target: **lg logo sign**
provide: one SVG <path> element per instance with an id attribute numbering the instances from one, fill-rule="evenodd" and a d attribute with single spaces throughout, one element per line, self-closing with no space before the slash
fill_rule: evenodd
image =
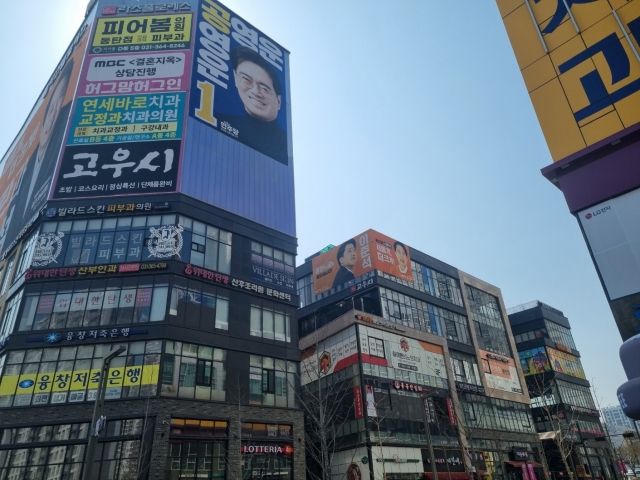
<path id="1" fill-rule="evenodd" d="M 593 217 L 601 214 L 611 210 L 611 208 L 612 207 L 608 206 L 601 209 L 595 211 L 591 213 L 587 213 L 585 216 L 586 221 L 587 220 L 589 220 Z"/>

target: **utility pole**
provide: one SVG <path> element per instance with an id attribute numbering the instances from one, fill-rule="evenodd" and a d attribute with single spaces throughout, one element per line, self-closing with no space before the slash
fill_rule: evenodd
<path id="1" fill-rule="evenodd" d="M 97 443 L 99 433 L 96 428 L 97 421 L 103 409 L 106 392 L 106 384 L 111 360 L 121 354 L 127 349 L 123 346 L 119 346 L 116 350 L 112 351 L 108 356 L 104 358 L 98 387 L 96 394 L 96 398 L 92 418 L 90 425 L 89 439 L 85 456 L 85 465 L 83 473 L 83 480 L 91 480 L 94 461 L 94 454 Z"/>

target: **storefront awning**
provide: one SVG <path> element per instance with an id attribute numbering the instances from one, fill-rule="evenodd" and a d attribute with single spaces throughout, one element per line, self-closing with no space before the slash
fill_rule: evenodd
<path id="1" fill-rule="evenodd" d="M 521 465 L 529 464 L 533 466 L 535 468 L 543 468 L 543 465 L 539 463 L 535 462 L 531 462 L 511 461 L 507 461 L 506 464 L 517 468 L 521 468 L 523 466 Z"/>
<path id="2" fill-rule="evenodd" d="M 472 480 L 468 473 L 464 472 L 437 472 L 438 480 Z M 433 480 L 433 474 L 430 472 L 425 472 L 425 480 Z"/>

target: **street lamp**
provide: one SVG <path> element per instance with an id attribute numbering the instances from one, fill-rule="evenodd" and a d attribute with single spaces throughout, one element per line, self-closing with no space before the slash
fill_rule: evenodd
<path id="1" fill-rule="evenodd" d="M 92 480 L 93 459 L 98 437 L 99 431 L 97 431 L 96 424 L 101 413 L 104 405 L 106 390 L 106 383 L 108 375 L 109 367 L 111 360 L 121 354 L 127 349 L 123 346 L 119 346 L 116 350 L 112 351 L 108 356 L 104 358 L 99 381 L 90 428 L 87 450 L 85 454 L 85 466 L 83 474 L 83 480 Z"/>

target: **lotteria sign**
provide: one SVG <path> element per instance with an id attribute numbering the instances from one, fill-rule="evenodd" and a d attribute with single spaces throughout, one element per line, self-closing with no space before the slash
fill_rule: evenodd
<path id="1" fill-rule="evenodd" d="M 269 453 L 290 455 L 293 454 L 294 448 L 290 445 L 281 446 L 273 445 L 244 445 L 240 447 L 242 453 Z"/>

